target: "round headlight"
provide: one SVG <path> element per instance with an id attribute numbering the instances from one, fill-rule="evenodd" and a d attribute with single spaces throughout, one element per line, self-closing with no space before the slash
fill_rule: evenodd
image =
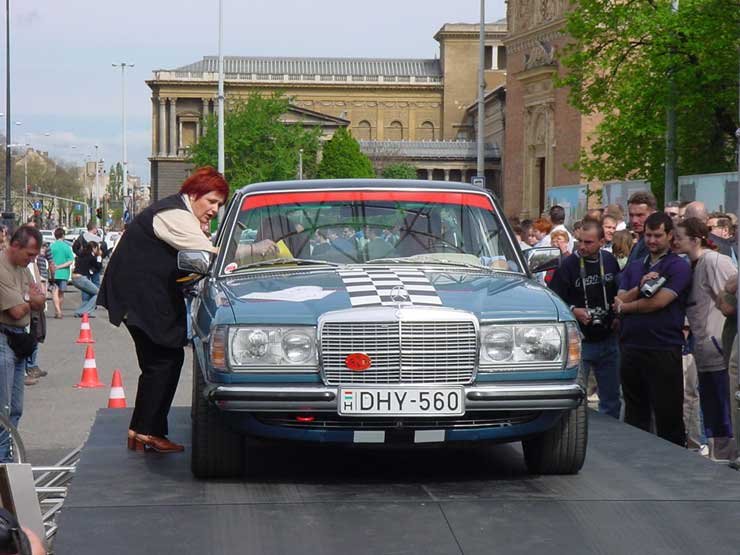
<path id="1" fill-rule="evenodd" d="M 282 348 L 286 358 L 293 363 L 300 363 L 307 362 L 311 357 L 313 353 L 313 340 L 309 335 L 298 332 L 292 332 L 285 335 L 282 340 Z"/>
<path id="2" fill-rule="evenodd" d="M 503 362 L 508 360 L 512 357 L 514 346 L 513 334 L 511 329 L 499 328 L 492 331 L 485 335 L 483 342 L 483 347 L 488 358 L 497 362 Z"/>

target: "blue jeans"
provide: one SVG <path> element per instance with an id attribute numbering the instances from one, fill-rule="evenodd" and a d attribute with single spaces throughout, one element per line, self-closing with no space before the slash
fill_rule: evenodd
<path id="1" fill-rule="evenodd" d="M 30 356 L 26 358 L 26 367 L 27 369 L 37 367 L 37 359 L 39 348 L 38 342 L 34 349 L 34 350 Z"/>
<path id="2" fill-rule="evenodd" d="M 618 419 L 620 415 L 621 404 L 620 395 L 619 350 L 617 338 L 613 335 L 601 341 L 589 342 L 583 341 L 582 346 L 582 359 L 585 373 L 586 383 L 589 373 L 593 370 L 597 382 L 599 399 L 599 411 Z"/>
<path id="3" fill-rule="evenodd" d="M 23 411 L 24 383 L 26 364 L 25 359 L 18 359 L 8 344 L 6 333 L 0 333 L 0 410 L 4 416 L 8 416 L 12 424 L 17 427 Z M 10 434 L 3 429 L 0 433 L 0 462 L 12 462 L 10 454 Z M 17 333 L 24 332 L 23 328 L 18 328 L 0 325 L 0 332 L 7 331 L 11 333 Z"/>
<path id="4" fill-rule="evenodd" d="M 85 313 L 91 314 L 95 310 L 98 291 L 98 287 L 87 277 L 73 276 L 71 281 L 72 285 L 79 289 L 83 294 L 87 292 L 87 298 L 82 300 L 81 304 L 75 312 L 75 316 L 80 316 Z"/>

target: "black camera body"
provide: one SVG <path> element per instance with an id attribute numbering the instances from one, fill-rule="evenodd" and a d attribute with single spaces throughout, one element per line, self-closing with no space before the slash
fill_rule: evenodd
<path id="1" fill-rule="evenodd" d="M 586 309 L 590 317 L 589 325 L 596 326 L 604 326 L 607 317 L 609 313 L 609 311 L 601 307 L 595 307 Z"/>

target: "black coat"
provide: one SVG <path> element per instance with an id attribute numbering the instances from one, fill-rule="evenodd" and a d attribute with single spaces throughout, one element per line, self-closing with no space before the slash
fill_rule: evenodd
<path id="1" fill-rule="evenodd" d="M 177 269 L 177 250 L 155 236 L 153 222 L 156 214 L 164 210 L 177 209 L 188 210 L 181 196 L 177 194 L 163 199 L 145 209 L 131 223 L 119 241 L 107 266 L 96 304 L 107 307 L 111 324 L 118 326 L 123 321 L 144 331 L 154 343 L 171 348 L 183 347 L 187 342 L 186 311 L 182 290 L 176 280 L 185 275 Z"/>

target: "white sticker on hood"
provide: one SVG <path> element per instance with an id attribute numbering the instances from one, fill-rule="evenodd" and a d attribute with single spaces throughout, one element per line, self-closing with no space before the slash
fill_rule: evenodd
<path id="1" fill-rule="evenodd" d="M 251 300 L 267 300 L 276 301 L 299 302 L 314 300 L 319 300 L 333 293 L 335 290 L 325 289 L 319 286 L 297 286 L 291 288 L 274 291 L 264 292 L 254 292 L 241 296 L 240 299 Z"/>

